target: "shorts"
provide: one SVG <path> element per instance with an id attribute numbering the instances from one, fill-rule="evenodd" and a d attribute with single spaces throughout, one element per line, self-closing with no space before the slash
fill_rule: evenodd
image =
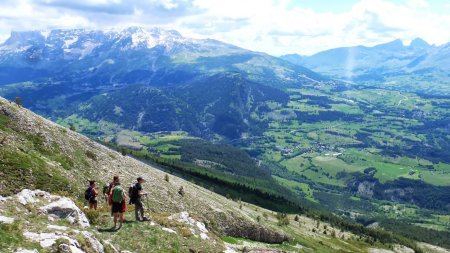
<path id="1" fill-rule="evenodd" d="M 112 213 L 123 213 L 123 203 L 118 203 L 112 202 Z"/>
<path id="2" fill-rule="evenodd" d="M 91 198 L 89 201 L 90 204 L 97 204 L 98 202 L 96 198 L 94 197 L 95 198 Z"/>

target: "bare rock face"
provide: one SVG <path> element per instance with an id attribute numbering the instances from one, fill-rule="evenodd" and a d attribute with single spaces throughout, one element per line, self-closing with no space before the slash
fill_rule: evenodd
<path id="1" fill-rule="evenodd" d="M 92 249 L 97 253 L 104 253 L 104 247 L 95 237 L 92 233 L 86 231 L 82 231 L 84 232 L 81 232 L 84 237 L 84 238 L 89 244 Z"/>
<path id="2" fill-rule="evenodd" d="M 45 199 L 47 200 L 59 198 L 57 196 L 53 196 L 50 194 L 44 191 L 38 190 L 34 190 L 24 189 L 16 195 L 17 201 L 23 205 L 31 204 L 41 201 L 38 199 Z"/>
<path id="3" fill-rule="evenodd" d="M 86 231 L 90 226 L 89 222 L 86 216 L 76 205 L 71 199 L 51 194 L 45 191 L 24 189 L 16 195 L 3 199 L 0 203 L 0 212 L 12 206 L 16 207 L 17 212 L 23 215 L 29 215 L 30 211 L 42 216 L 47 216 L 50 224 L 44 223 L 39 226 L 28 226 L 26 230 L 22 232 L 25 239 L 31 241 L 38 243 L 43 248 L 57 250 L 58 252 L 77 253 L 87 253 L 78 240 L 82 239 L 89 247 L 89 253 L 105 253 L 104 247 L 91 231 Z M 17 219 L 4 216 L 0 216 L 0 223 L 14 223 Z M 58 219 L 65 219 L 72 225 L 64 226 L 50 223 Z M 37 253 L 37 250 L 32 250 L 19 248 L 14 252 L 19 253 Z M 20 220 L 20 216 L 18 216 L 17 220 Z M 32 222 L 27 221 L 29 225 Z"/>
<path id="4" fill-rule="evenodd" d="M 57 196 L 44 191 L 38 190 L 34 190 L 24 189 L 15 196 L 15 198 L 20 204 L 25 205 L 33 204 L 34 205 L 44 205 L 38 208 L 38 212 L 41 214 L 46 214 L 50 216 L 69 220 L 71 224 L 76 224 L 84 228 L 89 227 L 90 225 L 88 220 L 84 213 L 80 210 L 72 200 L 66 197 Z"/>
<path id="5" fill-rule="evenodd" d="M 281 243 L 290 240 L 289 236 L 283 233 L 270 229 L 268 229 L 256 223 L 250 223 L 244 221 L 238 217 L 235 217 L 227 220 L 230 225 L 222 227 L 221 230 L 222 233 L 228 236 L 240 238 L 247 238 L 254 241 L 258 241 L 268 243 Z"/>
<path id="6" fill-rule="evenodd" d="M 27 239 L 32 241 L 37 242 L 44 248 L 48 248 L 54 245 L 58 239 L 64 239 L 66 240 L 70 243 L 69 248 L 79 248 L 80 246 L 78 242 L 68 237 L 67 234 L 54 232 L 56 233 L 38 233 L 26 231 L 23 235 Z M 71 252 L 73 251 L 68 251 Z"/>
<path id="7" fill-rule="evenodd" d="M 226 230 L 226 234 L 233 237 L 239 237 L 248 238 L 255 241 L 259 241 L 269 243 L 281 243 L 290 239 L 287 235 L 271 230 L 265 228 L 261 226 L 255 225 L 251 225 L 246 223 L 239 227 L 236 226 L 230 227 Z"/>
<path id="8" fill-rule="evenodd" d="M 23 234 L 25 238 L 31 241 L 37 242 L 44 248 L 57 247 L 59 252 L 76 253 L 86 253 L 78 241 L 70 237 L 70 235 L 65 233 L 57 232 L 52 232 L 40 233 L 27 231 Z M 90 252 L 97 253 L 104 253 L 104 247 L 90 232 L 84 231 L 81 233 L 86 241 L 90 247 Z M 65 242 L 57 244 L 62 238 Z"/>
<path id="9" fill-rule="evenodd" d="M 179 213 L 169 216 L 169 219 L 177 220 L 179 222 L 189 225 L 191 233 L 196 237 L 200 237 L 201 239 L 206 240 L 211 239 L 208 235 L 209 232 L 204 223 L 196 220 L 190 216 L 188 212 L 184 211 L 184 212 Z"/>
<path id="10" fill-rule="evenodd" d="M 64 218 L 69 220 L 73 224 L 77 224 L 83 227 L 89 227 L 90 225 L 88 220 L 84 213 L 77 207 L 73 201 L 65 197 L 61 197 L 60 199 L 47 205 L 40 208 L 39 209 L 40 212 L 50 214 L 54 214 L 60 218 Z"/>
<path id="11" fill-rule="evenodd" d="M 358 195 L 368 197 L 372 197 L 374 193 L 373 191 L 374 191 L 375 182 L 364 181 L 360 183 L 359 182 L 357 193 Z"/>

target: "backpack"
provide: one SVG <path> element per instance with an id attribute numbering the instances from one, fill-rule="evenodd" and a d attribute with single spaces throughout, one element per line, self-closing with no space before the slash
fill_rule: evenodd
<path id="1" fill-rule="evenodd" d="M 86 200 L 90 200 L 93 196 L 92 191 L 92 187 L 88 187 L 85 192 L 84 196 Z"/>
<path id="2" fill-rule="evenodd" d="M 114 187 L 112 191 L 112 198 L 111 196 L 112 202 L 117 203 L 122 203 L 122 202 L 124 199 L 123 194 L 123 190 L 121 186 L 118 185 Z"/>
<path id="3" fill-rule="evenodd" d="M 136 187 L 136 184 L 134 184 L 130 186 L 128 190 L 128 195 L 130 198 L 129 204 L 130 202 L 130 204 L 134 204 L 136 200 L 138 197 L 138 191 Z"/>
<path id="4" fill-rule="evenodd" d="M 108 194 L 109 185 L 107 184 L 106 183 L 103 187 L 103 195 Z"/>

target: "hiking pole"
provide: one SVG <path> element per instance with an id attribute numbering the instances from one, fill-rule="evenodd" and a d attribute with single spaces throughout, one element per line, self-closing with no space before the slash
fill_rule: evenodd
<path id="1" fill-rule="evenodd" d="M 148 195 L 146 194 L 145 196 L 147 208 L 148 212 L 150 212 L 150 208 Z"/>

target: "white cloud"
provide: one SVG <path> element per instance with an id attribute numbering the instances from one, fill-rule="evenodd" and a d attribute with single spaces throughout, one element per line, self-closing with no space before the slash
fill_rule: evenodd
<path id="1" fill-rule="evenodd" d="M 113 27 L 122 27 L 131 25 L 154 26 L 176 29 L 188 36 L 213 38 L 253 50 L 266 52 L 277 55 L 288 53 L 310 54 L 324 49 L 362 44 L 373 45 L 399 38 L 407 42 L 419 36 L 431 43 L 441 44 L 450 41 L 450 15 L 432 12 L 432 3 L 424 0 L 408 0 L 401 4 L 386 0 L 361 0 L 344 12 L 323 12 L 299 6 L 291 8 L 292 0 L 151 0 L 145 1 L 129 0 L 5 0 L 0 5 L 0 34 L 4 34 L 12 30 L 25 30 L 46 29 L 60 27 L 106 28 Z"/>
<path id="2" fill-rule="evenodd" d="M 207 23 L 210 31 L 219 30 L 224 18 L 239 18 L 244 19 L 248 22 L 237 29 L 217 33 L 205 34 L 220 40 L 227 41 L 251 49 L 269 52 L 277 55 L 292 52 L 307 54 L 330 48 L 363 44 L 364 45 L 373 45 L 399 38 L 405 41 L 409 41 L 417 37 L 421 37 L 432 43 L 441 44 L 450 41 L 450 16 L 441 15 L 431 12 L 429 5 L 426 1 L 418 0 L 411 0 L 404 4 L 395 4 L 391 1 L 383 0 L 361 0 L 345 13 L 318 12 L 304 8 L 286 9 L 287 1 L 245 1 L 245 5 L 239 5 L 243 1 L 195 0 L 197 5 L 208 10 L 203 16 L 195 16 L 178 26 L 182 29 L 189 26 L 193 19 L 200 23 L 204 20 L 213 20 Z M 203 31 L 195 26 L 190 30 L 191 34 L 201 35 Z"/>

